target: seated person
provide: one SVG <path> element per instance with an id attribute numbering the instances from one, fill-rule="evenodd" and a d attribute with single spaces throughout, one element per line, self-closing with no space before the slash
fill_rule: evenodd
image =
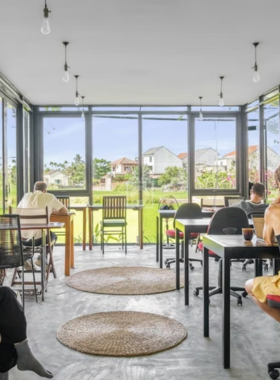
<path id="1" fill-rule="evenodd" d="M 18 300 L 15 293 L 9 287 L 0 287 L 0 372 L 3 373 L 7 372 L 16 365 L 20 371 L 32 371 L 42 377 L 52 378 L 53 374 L 44 368 L 40 362 L 34 357 L 28 343 L 26 332 L 27 325 L 22 306 Z"/>
<path id="2" fill-rule="evenodd" d="M 44 181 L 39 181 L 35 183 L 33 193 L 26 193 L 18 204 L 17 208 L 44 208 L 48 207 L 49 215 L 53 214 L 58 215 L 69 215 L 68 210 L 61 202 L 57 200 L 55 196 L 52 194 L 47 193 L 47 185 Z M 24 229 L 21 233 L 23 239 L 29 240 L 22 243 L 25 245 L 32 245 L 32 241 L 30 239 L 34 237 L 35 241 L 35 246 L 38 246 L 42 244 L 42 235 L 41 230 L 32 230 L 24 231 Z M 56 240 L 57 236 L 51 231 L 50 233 L 51 237 L 51 241 Z"/>
<path id="3" fill-rule="evenodd" d="M 276 295 L 280 296 L 280 271 L 278 275 L 272 276 L 257 277 L 253 279 L 248 280 L 245 285 L 245 288 L 247 292 L 258 306 L 277 321 L 280 322 L 280 309 L 269 307 L 266 298 L 268 294 Z M 273 204 L 269 206 L 265 212 L 264 221 L 264 226 L 263 237 L 265 241 L 268 245 L 274 245 L 275 235 L 276 237 L 280 248 L 280 202 L 278 197 L 278 204 L 276 200 Z M 280 165 L 276 170 L 274 174 L 276 184 L 280 190 Z"/>
<path id="4" fill-rule="evenodd" d="M 238 207 L 242 209 L 246 212 L 247 215 L 254 212 L 258 213 L 264 213 L 266 209 L 268 206 L 268 204 L 261 203 L 261 202 L 264 197 L 265 193 L 265 188 L 263 184 L 261 183 L 255 183 L 250 191 L 250 200 L 243 200 L 240 202 L 229 207 Z"/>

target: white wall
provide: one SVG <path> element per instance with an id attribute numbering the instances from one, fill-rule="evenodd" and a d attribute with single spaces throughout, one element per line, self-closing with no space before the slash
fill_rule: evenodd
<path id="1" fill-rule="evenodd" d="M 155 152 L 154 157 L 154 162 L 152 174 L 162 174 L 164 173 L 166 168 L 171 166 L 175 166 L 181 168 L 183 167 L 182 162 L 182 160 L 176 156 L 171 152 L 168 150 L 164 148 L 160 148 Z"/>

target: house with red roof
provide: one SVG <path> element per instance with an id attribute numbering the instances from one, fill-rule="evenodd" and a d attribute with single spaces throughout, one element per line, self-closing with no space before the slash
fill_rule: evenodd
<path id="1" fill-rule="evenodd" d="M 248 147 L 248 161 L 249 159 L 248 168 L 251 169 L 258 169 L 259 165 L 259 146 L 257 145 L 253 145 Z M 229 170 L 233 163 L 234 165 L 236 160 L 236 155 L 240 153 L 239 152 L 233 151 L 220 158 L 215 161 L 215 165 L 219 166 L 223 166 L 224 170 Z M 280 163 L 280 156 L 272 149 L 268 146 L 267 147 L 267 169 L 270 171 L 274 171 L 276 168 Z"/>
<path id="2" fill-rule="evenodd" d="M 138 166 L 138 162 L 125 157 L 123 157 L 119 159 L 112 162 L 111 163 L 111 172 L 115 174 L 113 175 L 124 175 L 130 173 L 132 173 L 131 172 L 133 168 Z"/>

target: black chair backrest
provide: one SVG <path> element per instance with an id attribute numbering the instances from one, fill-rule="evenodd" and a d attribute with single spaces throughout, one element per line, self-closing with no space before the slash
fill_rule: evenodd
<path id="1" fill-rule="evenodd" d="M 198 204 L 194 203 L 184 203 L 186 204 L 182 204 L 178 209 L 174 217 L 174 221 L 173 223 L 175 229 L 175 219 L 202 219 L 203 215 L 202 216 L 201 208 Z"/>
<path id="2" fill-rule="evenodd" d="M 104 196 L 103 199 L 103 219 L 125 219 L 126 217 L 126 203 L 127 199 L 126 196 Z"/>
<path id="3" fill-rule="evenodd" d="M 71 207 L 70 206 L 70 197 L 68 196 L 57 196 L 59 197 L 55 197 L 67 208 Z"/>
<path id="4" fill-rule="evenodd" d="M 224 197 L 224 202 L 226 207 L 229 207 L 240 202 L 246 198 L 243 197 Z"/>
<path id="5" fill-rule="evenodd" d="M 244 210 L 238 208 L 230 207 L 228 208 L 224 208 L 217 211 L 213 216 L 208 229 L 208 234 L 242 234 L 242 228 L 248 228 L 249 224 L 247 216 Z"/>
<path id="6" fill-rule="evenodd" d="M 21 239 L 20 222 L 19 215 L 0 215 L 0 268 L 11 268 L 18 267 L 23 265 L 23 252 L 22 250 Z"/>

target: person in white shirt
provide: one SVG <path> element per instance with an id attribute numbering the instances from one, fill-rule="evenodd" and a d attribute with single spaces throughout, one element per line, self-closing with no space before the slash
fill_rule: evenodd
<path id="1" fill-rule="evenodd" d="M 47 193 L 47 185 L 44 181 L 39 181 L 34 184 L 34 189 L 33 193 L 28 193 L 24 194 L 23 198 L 19 203 L 17 207 L 20 208 L 43 208 L 48 207 L 48 211 L 49 215 L 53 214 L 60 215 L 68 215 L 68 209 L 52 194 Z M 23 240 L 29 239 L 22 244 L 31 246 L 33 244 L 29 237 L 34 237 L 35 241 L 35 246 L 38 246 L 42 244 L 42 235 L 41 230 L 24 231 L 24 229 L 21 233 Z M 55 234 L 51 230 L 51 241 L 58 239 Z"/>

